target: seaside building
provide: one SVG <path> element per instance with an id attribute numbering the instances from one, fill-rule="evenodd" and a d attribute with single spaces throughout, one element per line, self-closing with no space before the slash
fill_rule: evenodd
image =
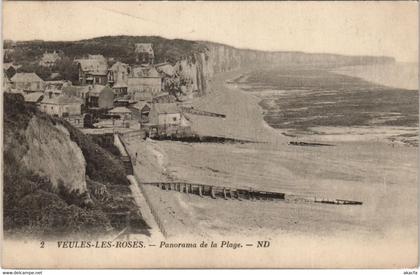
<path id="1" fill-rule="evenodd" d="M 62 93 L 62 94 L 67 96 L 70 97 L 75 97 L 81 99 L 83 103 L 82 102 L 82 107 L 83 107 L 87 106 L 89 91 L 92 88 L 89 86 L 67 86 L 63 88 Z"/>
<path id="2" fill-rule="evenodd" d="M 15 75 L 17 71 L 21 66 L 22 65 L 15 65 L 12 63 L 3 63 L 3 68 L 5 71 L 5 72 L 9 79 L 10 79 Z"/>
<path id="3" fill-rule="evenodd" d="M 149 118 L 151 124 L 162 126 L 168 126 L 172 125 L 181 126 L 185 127 L 190 126 L 190 122 L 183 114 L 179 107 L 174 103 L 156 103 L 151 105 L 152 107 L 150 111 Z"/>
<path id="4" fill-rule="evenodd" d="M 40 62 L 39 60 L 39 65 L 42 66 L 47 67 L 51 67 L 55 65 L 57 61 L 61 59 L 59 55 L 56 51 L 55 51 L 51 53 L 45 52 L 41 58 Z"/>
<path id="5" fill-rule="evenodd" d="M 55 81 L 45 81 L 45 89 L 44 94 L 49 97 L 58 96 L 62 94 L 62 92 L 63 88 L 64 88 L 71 85 L 71 82 L 69 81 L 62 80 L 59 80 Z"/>
<path id="6" fill-rule="evenodd" d="M 162 79 L 160 75 L 153 66 L 139 66 L 131 69 L 130 74 L 128 78 L 128 94 L 133 100 L 140 101 L 151 101 L 153 97 L 157 95 L 161 92 L 162 84 Z"/>
<path id="7" fill-rule="evenodd" d="M 111 66 L 108 70 L 108 83 L 112 89 L 113 89 L 115 94 L 117 97 L 122 96 L 127 94 L 127 90 L 128 86 L 127 84 L 128 78 L 129 71 L 130 73 L 129 65 L 121 62 L 117 62 Z"/>
<path id="8" fill-rule="evenodd" d="M 149 123 L 149 116 L 151 108 L 151 106 L 149 103 L 145 102 L 137 102 L 133 107 L 140 111 L 140 124 L 143 125 Z"/>
<path id="9" fill-rule="evenodd" d="M 114 97 L 114 93 L 112 89 L 110 87 L 101 85 L 95 85 L 89 88 L 88 95 L 87 106 L 90 108 L 108 109 L 113 107 Z"/>
<path id="10" fill-rule="evenodd" d="M 173 77 L 176 73 L 175 67 L 170 64 L 171 63 L 165 62 L 164 63 L 160 63 L 155 65 L 156 70 L 164 77 Z"/>
<path id="11" fill-rule="evenodd" d="M 152 102 L 153 103 L 175 103 L 176 101 L 176 97 L 167 93 L 161 93 L 153 97 Z"/>
<path id="12" fill-rule="evenodd" d="M 27 93 L 43 91 L 44 89 L 44 82 L 37 74 L 33 73 L 17 73 L 10 79 L 12 88 L 13 89 Z"/>
<path id="13" fill-rule="evenodd" d="M 147 130 L 150 137 L 180 136 L 191 135 L 191 123 L 188 118 L 184 115 L 179 107 L 174 103 L 156 103 L 152 105 L 148 118 L 149 122 L 141 125 Z"/>
<path id="14" fill-rule="evenodd" d="M 53 116 L 64 117 L 73 116 L 77 116 L 81 115 L 81 110 L 82 100 L 78 98 L 66 96 L 67 95 L 62 95 L 57 97 L 44 97 L 40 104 L 39 109 L 44 112 Z"/>
<path id="15" fill-rule="evenodd" d="M 152 45 L 152 43 L 137 43 L 136 45 L 135 43 L 135 48 L 136 62 L 142 64 L 153 64 L 154 62 L 154 53 Z"/>
<path id="16" fill-rule="evenodd" d="M 106 59 L 101 55 L 88 55 L 88 58 L 84 59 L 78 59 L 74 61 L 77 62 L 79 70 L 79 83 L 82 85 L 87 85 L 91 84 L 93 85 L 97 84 L 101 85 L 105 85 L 107 82 L 108 67 Z"/>
<path id="17" fill-rule="evenodd" d="M 36 105 L 42 101 L 44 97 L 45 96 L 43 92 L 36 92 L 32 93 L 26 94 L 24 96 L 24 101 L 31 104 Z"/>
<path id="18" fill-rule="evenodd" d="M 132 111 L 125 107 L 116 107 L 112 109 L 108 112 L 108 113 L 112 115 L 117 116 L 121 119 L 124 120 L 131 120 L 132 118 Z"/>

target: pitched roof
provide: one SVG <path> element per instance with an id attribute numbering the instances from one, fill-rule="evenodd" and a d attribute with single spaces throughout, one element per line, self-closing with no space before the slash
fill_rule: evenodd
<path id="1" fill-rule="evenodd" d="M 3 68 L 7 70 L 8 69 L 11 67 L 12 67 L 16 70 L 22 66 L 20 65 L 15 65 L 12 63 L 3 63 Z"/>
<path id="2" fill-rule="evenodd" d="M 113 92 L 113 91 L 110 87 L 101 85 L 94 85 L 89 91 L 89 95 L 94 96 L 99 96 L 100 93 L 105 90 L 110 90 L 112 94 Z"/>
<path id="3" fill-rule="evenodd" d="M 120 80 L 117 80 L 117 84 L 116 82 L 113 86 L 113 88 L 126 88 L 128 87 L 127 83 L 124 82 Z"/>
<path id="4" fill-rule="evenodd" d="M 141 111 L 144 107 L 148 106 L 150 109 L 150 104 L 147 102 L 142 101 L 144 102 L 139 102 L 133 105 L 133 107 Z"/>
<path id="5" fill-rule="evenodd" d="M 43 81 L 37 74 L 33 73 L 16 73 L 11 79 L 12 82 L 43 82 Z"/>
<path id="6" fill-rule="evenodd" d="M 106 62 L 102 61 L 104 60 L 96 59 L 81 59 L 76 62 L 78 62 L 80 66 L 82 71 L 85 71 L 93 73 L 91 74 L 106 75 L 108 70 Z"/>
<path id="7" fill-rule="evenodd" d="M 104 56 L 100 54 L 88 54 L 88 59 L 101 59 L 106 60 Z"/>
<path id="8" fill-rule="evenodd" d="M 128 64 L 123 63 L 119 61 L 118 61 L 112 65 L 109 69 L 110 70 L 115 71 L 119 71 L 121 68 L 128 69 Z"/>
<path id="9" fill-rule="evenodd" d="M 80 94 L 85 94 L 89 92 L 89 86 L 65 86 L 67 87 L 63 87 L 63 94 L 65 94 L 69 96 L 77 96 Z"/>
<path id="10" fill-rule="evenodd" d="M 152 66 L 146 66 L 148 67 L 142 66 L 136 66 L 138 67 L 133 67 L 130 74 L 130 77 L 134 78 L 138 78 L 142 77 L 146 78 L 147 77 L 160 77 L 160 76 L 156 69 Z"/>
<path id="11" fill-rule="evenodd" d="M 171 64 L 167 63 L 163 63 L 161 64 L 155 65 L 156 68 L 158 72 L 161 72 L 169 76 L 173 76 L 175 73 L 175 69 Z"/>
<path id="12" fill-rule="evenodd" d="M 108 112 L 110 113 L 131 113 L 132 111 L 125 107 L 117 107 L 113 108 L 113 109 Z"/>
<path id="13" fill-rule="evenodd" d="M 67 104 L 78 103 L 82 104 L 83 102 L 82 100 L 78 98 L 65 95 L 61 95 L 59 96 L 50 98 L 46 97 L 41 101 L 41 103 L 48 104 L 53 104 L 60 105 Z"/>
<path id="14" fill-rule="evenodd" d="M 35 93 L 31 93 L 24 95 L 24 100 L 27 102 L 38 102 L 41 98 L 42 96 L 43 98 L 44 94 L 43 92 L 33 92 Z"/>
<path id="15" fill-rule="evenodd" d="M 135 52 L 138 53 L 147 53 L 153 56 L 154 56 L 154 52 L 152 47 L 152 43 L 136 43 L 135 46 Z"/>
<path id="16" fill-rule="evenodd" d="M 153 104 L 153 106 L 154 110 L 159 114 L 175 114 L 180 113 L 180 111 L 178 107 L 175 103 L 157 103 Z"/>

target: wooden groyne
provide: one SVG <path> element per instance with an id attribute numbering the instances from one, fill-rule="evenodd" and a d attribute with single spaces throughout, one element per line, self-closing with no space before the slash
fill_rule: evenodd
<path id="1" fill-rule="evenodd" d="M 123 162 L 125 170 L 127 175 L 133 175 L 133 167 L 131 159 L 127 152 L 127 150 L 124 143 L 121 140 L 121 134 L 115 134 L 114 137 L 114 144 L 118 149 L 120 153 L 120 160 Z"/>
<path id="2" fill-rule="evenodd" d="M 225 187 L 194 183 L 172 182 L 155 182 L 151 183 L 143 183 L 143 184 L 155 186 L 163 190 L 170 191 L 174 191 L 201 196 L 202 197 L 206 196 L 215 199 L 220 198 L 224 199 L 249 200 L 265 200 L 274 201 L 278 200 L 292 202 L 322 203 L 326 204 L 347 205 L 362 205 L 362 202 L 342 199 L 330 199 L 299 195 L 285 193 L 281 192 L 261 191 L 262 190 L 246 189 Z"/>

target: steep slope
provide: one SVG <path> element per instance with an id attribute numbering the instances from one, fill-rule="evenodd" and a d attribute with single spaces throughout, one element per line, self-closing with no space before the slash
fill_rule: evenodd
<path id="1" fill-rule="evenodd" d="M 66 122 L 52 118 L 36 110 L 34 106 L 26 105 L 20 95 L 6 94 L 4 96 L 4 190 L 4 228 L 6 237 L 24 236 L 50 238 L 62 236 L 98 236 L 119 230 L 126 225 L 115 219 L 113 212 L 128 213 L 131 221 L 137 222 L 137 229 L 147 229 L 147 225 L 143 221 L 137 207 L 131 198 L 122 164 L 119 160 Z"/>
<path id="2" fill-rule="evenodd" d="M 23 164 L 26 168 L 36 172 L 41 176 L 48 176 L 54 188 L 58 188 L 60 184 L 67 190 L 72 191 L 77 190 L 80 194 L 87 191 L 85 176 L 85 168 L 86 164 L 81 149 L 70 139 L 70 135 L 67 129 L 62 124 L 57 124 L 52 127 L 49 121 L 41 119 L 34 115 L 30 120 L 24 134 L 28 145 L 28 149 L 21 158 Z"/>

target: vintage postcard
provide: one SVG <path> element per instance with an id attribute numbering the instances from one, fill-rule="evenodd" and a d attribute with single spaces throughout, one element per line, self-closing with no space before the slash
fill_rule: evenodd
<path id="1" fill-rule="evenodd" d="M 38 2 L 4 1 L 3 8 L 2 136 L 3 140 L 2 261 L 3 268 L 415 268 L 418 264 L 418 146 L 419 136 L 418 53 L 418 3 L 410 1 L 362 2 L 81 2 Z"/>

